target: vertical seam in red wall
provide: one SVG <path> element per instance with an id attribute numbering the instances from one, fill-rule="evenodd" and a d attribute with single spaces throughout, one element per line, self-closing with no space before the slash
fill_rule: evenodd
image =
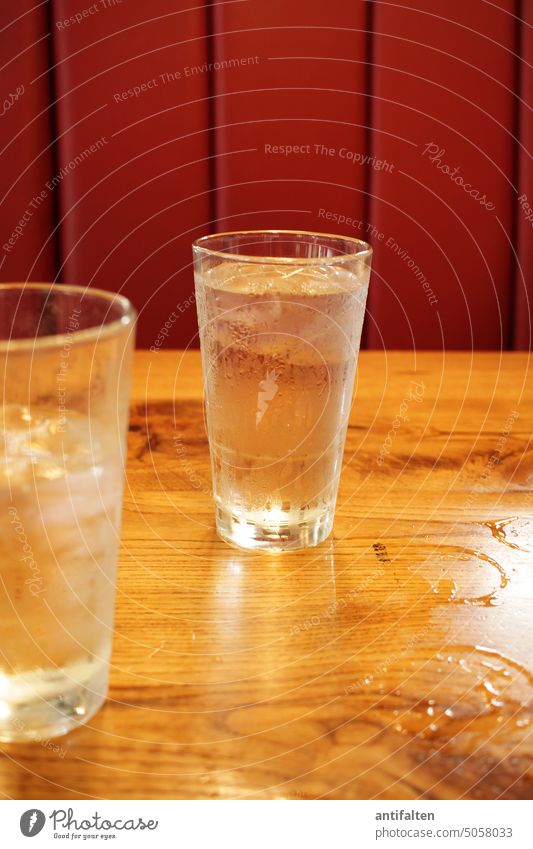
<path id="1" fill-rule="evenodd" d="M 513 351 L 515 342 L 515 332 L 517 297 L 517 279 L 520 272 L 520 257 L 518 253 L 519 243 L 519 222 L 517 198 L 519 193 L 520 169 L 520 147 L 522 123 L 521 116 L 522 75 L 521 71 L 522 55 L 522 35 L 523 31 L 522 12 L 522 0 L 515 0 L 515 21 L 514 44 L 515 59 L 514 66 L 514 88 L 515 96 L 513 105 L 512 138 L 513 160 L 511 166 L 512 205 L 511 210 L 511 231 L 510 236 L 512 247 L 509 288 L 509 322 L 507 338 L 507 348 Z"/>
<path id="2" fill-rule="evenodd" d="M 51 178 L 59 172 L 58 148 L 57 95 L 57 85 L 55 65 L 53 6 L 53 2 L 49 0 L 45 5 L 46 22 L 48 29 L 47 51 L 48 71 L 47 75 L 49 104 L 48 111 L 51 143 L 50 148 L 50 156 L 52 168 Z M 54 231 L 52 241 L 52 245 L 54 272 L 54 280 L 58 282 L 58 273 L 61 266 L 61 233 L 58 224 L 60 220 L 60 200 L 59 191 L 52 193 L 52 219 Z"/>
<path id="3" fill-rule="evenodd" d="M 214 40 L 214 19 L 213 0 L 206 0 L 205 13 L 206 39 L 206 57 L 208 65 L 207 81 L 208 151 L 208 160 L 209 208 L 210 232 L 217 230 L 215 223 L 218 219 L 217 188 L 216 149 L 217 151 L 215 119 L 216 114 L 215 101 L 215 83 L 214 70 L 209 68 L 214 62 L 215 49 Z"/>
<path id="4" fill-rule="evenodd" d="M 365 120 L 365 155 L 371 155 L 373 147 L 373 88 L 374 78 L 373 69 L 374 47 L 374 31 L 375 9 L 373 0 L 367 0 L 365 18 L 366 35 L 365 40 Z M 364 182 L 363 215 L 365 224 L 370 223 L 372 179 L 372 171 L 367 165 Z M 368 321 L 364 323 L 361 341 L 361 348 L 368 348 L 368 329 L 369 325 Z"/>
<path id="5" fill-rule="evenodd" d="M 365 60 L 365 141 L 365 155 L 371 155 L 373 143 L 372 134 L 373 104 L 373 59 L 374 47 L 373 38 L 374 16 L 374 4 L 371 0 L 367 0 L 365 22 L 366 31 Z M 370 213 L 371 169 L 367 167 L 365 176 L 364 189 L 365 194 L 364 201 L 364 211 L 365 221 L 368 222 Z"/>

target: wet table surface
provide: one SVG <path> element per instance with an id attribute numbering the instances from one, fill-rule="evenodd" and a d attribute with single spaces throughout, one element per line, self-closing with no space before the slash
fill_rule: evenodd
<path id="1" fill-rule="evenodd" d="M 228 547 L 215 536 L 198 353 L 164 352 L 136 354 L 110 699 L 91 723 L 62 738 L 37 744 L 1 745 L 0 792 L 7 798 L 514 798 L 532 797 L 533 661 L 531 650 L 533 579 L 533 455 L 530 448 L 533 388 L 526 353 L 362 353 L 333 536 L 318 548 L 285 555 L 250 554 Z"/>

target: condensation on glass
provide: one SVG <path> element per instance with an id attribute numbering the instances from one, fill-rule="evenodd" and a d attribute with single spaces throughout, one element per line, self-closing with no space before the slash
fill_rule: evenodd
<path id="1" fill-rule="evenodd" d="M 120 529 L 125 444 L 135 320 L 134 310 L 125 298 L 106 292 L 62 285 L 4 284 L 0 286 L 0 366 L 1 372 L 0 435 L 0 740 L 39 740 L 65 733 L 91 717 L 105 700 L 112 640 L 116 568 Z"/>
<path id="2" fill-rule="evenodd" d="M 369 281 L 371 248 L 360 240 L 314 233 L 283 231 L 252 231 L 209 235 L 194 242 L 195 280 L 205 391 L 206 412 L 218 533 L 228 542 L 246 548 L 279 551 L 317 545 L 329 535 L 332 526 Z"/>

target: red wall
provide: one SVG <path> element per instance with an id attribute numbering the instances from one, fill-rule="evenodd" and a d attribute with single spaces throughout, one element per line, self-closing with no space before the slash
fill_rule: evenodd
<path id="1" fill-rule="evenodd" d="M 0 279 L 4 281 L 21 280 L 49 280 L 54 278 L 56 267 L 56 254 L 54 194 L 45 186 L 53 170 L 52 142 L 53 134 L 53 110 L 49 80 L 49 52 L 48 23 L 44 4 L 37 5 L 31 0 L 20 0 L 16 5 L 4 4 L 0 7 L 1 109 L 0 173 Z"/>
<path id="2" fill-rule="evenodd" d="M 347 0 L 294 2 L 251 0 L 178 4 L 165 0 L 147 4 L 141 0 L 53 0 L 48 4 L 26 1 L 0 10 L 5 128 L 0 155 L 2 279 L 45 279 L 88 284 L 126 293 L 139 309 L 139 345 L 148 347 L 162 342 L 159 331 L 168 323 L 164 346 L 196 345 L 190 243 L 198 235 L 224 229 L 275 227 L 346 233 L 371 241 L 376 251 L 365 342 L 371 347 L 428 348 L 529 348 L 533 266 L 532 68 L 533 62 L 533 6 L 513 0 L 433 0 L 406 0 L 401 4 Z"/>

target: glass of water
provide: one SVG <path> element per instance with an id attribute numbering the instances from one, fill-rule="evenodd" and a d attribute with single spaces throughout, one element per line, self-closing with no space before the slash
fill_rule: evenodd
<path id="1" fill-rule="evenodd" d="M 317 545 L 331 532 L 366 302 L 372 249 L 363 241 L 346 237 L 294 231 L 252 231 L 208 235 L 194 242 L 195 279 L 205 390 L 206 414 L 211 457 L 218 533 L 228 542 L 244 548 L 280 551 Z"/>
<path id="2" fill-rule="evenodd" d="M 106 697 L 113 626 L 116 563 L 119 543 L 125 445 L 128 417 L 131 362 L 136 314 L 128 300 L 115 294 L 65 285 L 0 284 L 0 363 L 2 392 L 0 414 L 0 741 L 37 740 L 63 734 L 92 717 Z"/>

